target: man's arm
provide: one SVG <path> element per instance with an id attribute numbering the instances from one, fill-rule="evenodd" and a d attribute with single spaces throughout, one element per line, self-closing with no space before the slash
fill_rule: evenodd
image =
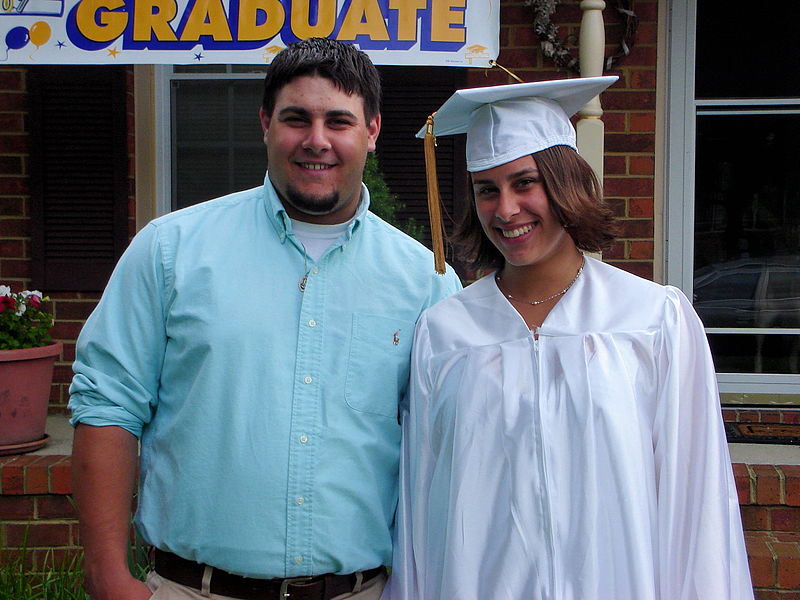
<path id="1" fill-rule="evenodd" d="M 80 537 L 85 550 L 85 587 L 94 600 L 148 600 L 152 594 L 144 583 L 134 578 L 128 568 L 128 550 L 130 542 L 130 522 L 133 492 L 135 484 L 138 460 L 138 439 L 120 426 L 97 427 L 79 424 L 75 430 L 72 460 L 73 490 L 80 517 Z"/>

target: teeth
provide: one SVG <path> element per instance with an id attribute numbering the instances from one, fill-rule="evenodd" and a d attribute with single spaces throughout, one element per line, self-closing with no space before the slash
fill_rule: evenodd
<path id="1" fill-rule="evenodd" d="M 520 236 L 532 230 L 534 226 L 528 225 L 512 230 L 501 230 L 503 237 L 508 238 L 515 238 Z"/>
<path id="2" fill-rule="evenodd" d="M 299 163 L 302 168 L 313 170 L 324 170 L 330 168 L 330 165 L 325 164 L 313 163 Z"/>

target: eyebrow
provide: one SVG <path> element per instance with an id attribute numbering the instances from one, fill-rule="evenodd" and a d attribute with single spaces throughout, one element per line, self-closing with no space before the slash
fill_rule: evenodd
<path id="1" fill-rule="evenodd" d="M 526 168 L 519 171 L 509 174 L 505 179 L 513 179 L 527 175 L 539 176 L 539 170 L 534 168 Z M 479 179 L 477 180 L 473 180 L 473 185 L 480 184 L 493 183 L 495 180 L 487 179 Z"/>
<path id="2" fill-rule="evenodd" d="M 278 114 L 279 117 L 289 114 L 296 114 L 308 117 L 311 113 L 305 108 L 301 106 L 294 106 L 290 105 L 281 109 Z M 343 109 L 336 109 L 325 112 L 325 118 L 347 117 L 357 121 L 358 117 L 350 111 Z"/>

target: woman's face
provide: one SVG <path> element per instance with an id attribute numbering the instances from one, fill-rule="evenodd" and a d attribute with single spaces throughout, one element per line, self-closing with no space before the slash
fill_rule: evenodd
<path id="1" fill-rule="evenodd" d="M 495 168 L 471 174 L 477 214 L 486 235 L 504 257 L 506 264 L 517 266 L 527 266 L 540 264 L 565 251 L 575 252 L 574 242 L 552 211 L 535 159 L 530 154 Z"/>

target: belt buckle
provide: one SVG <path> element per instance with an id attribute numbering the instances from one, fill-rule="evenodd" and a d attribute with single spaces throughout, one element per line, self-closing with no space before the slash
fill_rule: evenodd
<path id="1" fill-rule="evenodd" d="M 286 578 L 282 581 L 279 594 L 279 600 L 284 600 L 290 598 L 290 594 L 288 591 L 288 586 L 292 584 L 303 582 L 307 582 L 315 578 L 312 576 L 304 576 L 302 577 Z"/>

